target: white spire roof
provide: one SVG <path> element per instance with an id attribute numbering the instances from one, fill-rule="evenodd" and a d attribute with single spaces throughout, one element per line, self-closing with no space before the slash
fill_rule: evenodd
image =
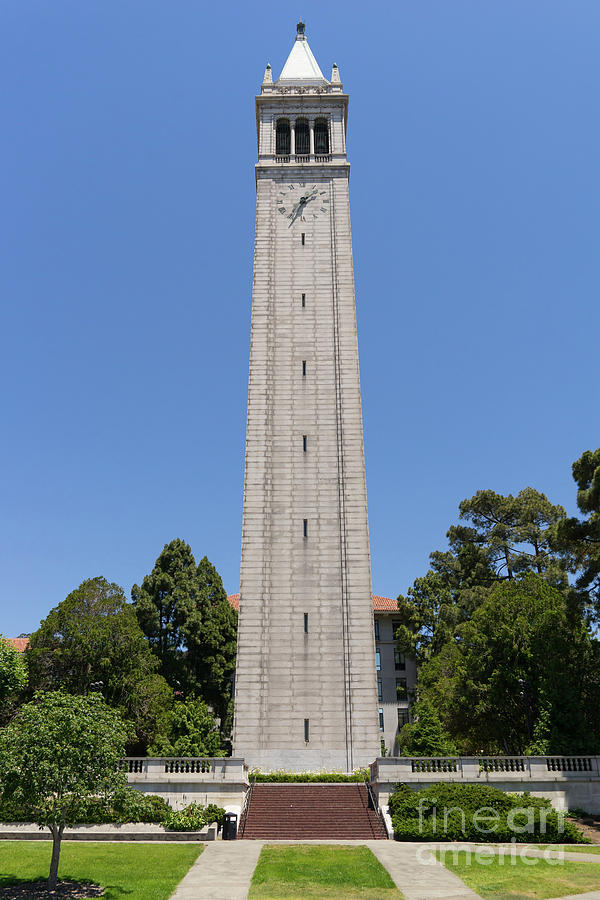
<path id="1" fill-rule="evenodd" d="M 315 58 L 310 48 L 304 32 L 304 23 L 300 22 L 297 26 L 297 34 L 296 39 L 279 78 L 277 83 L 300 84 L 324 84 L 328 83 L 323 75 Z"/>

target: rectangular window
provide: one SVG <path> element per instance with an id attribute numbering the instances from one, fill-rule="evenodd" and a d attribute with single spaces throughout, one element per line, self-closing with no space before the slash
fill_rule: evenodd
<path id="1" fill-rule="evenodd" d="M 306 376 L 306 360 L 303 360 L 302 363 L 302 373 L 303 377 Z"/>
<path id="2" fill-rule="evenodd" d="M 400 729 L 405 725 L 409 723 L 409 713 L 408 709 L 404 708 L 397 708 L 398 722 L 398 729 Z"/>
<path id="3" fill-rule="evenodd" d="M 398 620 L 392 620 L 392 630 L 394 638 L 395 638 L 396 631 L 402 624 L 402 622 Z"/>
<path id="4" fill-rule="evenodd" d="M 303 435 L 303 452 L 307 453 L 307 435 Z"/>
<path id="5" fill-rule="evenodd" d="M 308 528 L 308 520 L 304 518 L 303 523 L 303 536 L 307 538 Z"/>
<path id="6" fill-rule="evenodd" d="M 302 233 L 301 236 L 301 241 L 303 247 L 305 244 L 305 233 Z"/>
<path id="7" fill-rule="evenodd" d="M 407 680 L 406 678 L 396 678 L 396 695 L 397 699 L 402 700 L 408 699 Z"/>
<path id="8" fill-rule="evenodd" d="M 379 622 L 376 618 L 374 621 L 374 632 L 375 640 L 379 640 L 380 638 L 380 633 Z"/>
<path id="9" fill-rule="evenodd" d="M 308 613 L 304 613 L 304 633 L 308 633 Z"/>
<path id="10" fill-rule="evenodd" d="M 304 739 L 307 744 L 309 741 L 309 719 L 304 719 Z"/>
<path id="11" fill-rule="evenodd" d="M 304 293 L 302 293 L 302 307 L 304 308 L 306 305 L 306 294 Z"/>
<path id="12" fill-rule="evenodd" d="M 381 657 L 380 650 L 376 648 L 376 670 L 379 671 L 381 670 Z"/>
<path id="13" fill-rule="evenodd" d="M 405 654 L 401 653 L 399 650 L 395 650 L 394 653 L 395 671 L 404 671 L 406 668 Z"/>
<path id="14" fill-rule="evenodd" d="M 380 731 L 384 731 L 384 721 L 383 708 L 379 707 L 379 727 Z"/>
<path id="15" fill-rule="evenodd" d="M 378 701 L 381 702 L 383 701 L 383 691 L 382 680 L 379 676 L 377 679 L 378 699 Z"/>

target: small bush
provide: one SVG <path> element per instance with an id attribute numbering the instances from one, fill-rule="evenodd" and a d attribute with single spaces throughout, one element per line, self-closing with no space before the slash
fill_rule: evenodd
<path id="1" fill-rule="evenodd" d="M 415 792 L 406 785 L 399 785 L 388 801 L 396 840 L 460 840 L 494 842 L 508 842 L 512 839 L 525 843 L 587 843 L 577 827 L 554 810 L 549 800 L 528 794 L 518 795 L 507 793 L 488 785 L 463 785 L 452 783 L 440 783 Z"/>
<path id="2" fill-rule="evenodd" d="M 196 803 L 192 803 L 183 809 L 178 811 L 172 811 L 167 815 L 163 821 L 164 826 L 169 830 L 176 831 L 200 831 L 204 826 L 216 821 L 219 827 L 222 825 L 225 813 L 224 809 L 213 804 L 204 807 L 200 804 Z"/>

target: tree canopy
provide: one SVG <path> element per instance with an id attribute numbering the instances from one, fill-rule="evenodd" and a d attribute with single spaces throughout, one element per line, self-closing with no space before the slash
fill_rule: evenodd
<path id="1" fill-rule="evenodd" d="M 214 717 L 202 699 L 190 699 L 185 701 L 175 703 L 174 707 L 164 716 L 160 733 L 149 748 L 149 755 L 162 757 L 187 756 L 195 757 L 206 756 L 212 757 L 225 756 L 226 752 L 221 748 L 221 737 Z"/>
<path id="2" fill-rule="evenodd" d="M 545 495 L 531 488 L 506 496 L 485 489 L 459 504 L 459 523 L 448 529 L 449 550 L 432 552 L 430 570 L 398 598 L 400 622 L 395 635 L 400 649 L 416 655 L 419 674 L 418 697 L 439 715 L 443 727 L 464 752 L 595 752 L 600 744 L 600 727 L 593 710 L 600 708 L 600 642 L 591 627 L 590 602 L 600 583 L 600 451 L 585 453 L 572 467 L 579 488 L 578 504 L 587 519 L 568 519 L 562 506 L 552 504 Z M 568 572 L 578 573 L 577 591 L 569 584 Z M 412 733 L 410 728 L 400 736 L 403 747 Z"/>
<path id="3" fill-rule="evenodd" d="M 126 785 L 126 775 L 119 770 L 119 762 L 124 754 L 128 731 L 119 714 L 108 707 L 101 697 L 95 694 L 85 697 L 58 692 L 36 693 L 32 702 L 23 705 L 9 725 L 0 731 L 0 791 L 5 798 L 15 800 L 33 809 L 36 823 L 49 828 L 54 839 L 48 886 L 51 891 L 56 887 L 61 841 L 65 827 L 76 823 L 82 802 L 101 795 L 107 799 Z"/>
<path id="4" fill-rule="evenodd" d="M 159 664 L 152 652 L 138 623 L 134 608 L 127 601 L 121 588 L 100 576 L 85 581 L 49 613 L 32 636 L 26 653 L 30 674 L 31 689 L 51 690 L 60 688 L 71 693 L 84 695 L 94 690 L 100 691 L 110 705 L 119 709 L 124 717 L 134 724 L 139 749 L 143 749 L 156 733 L 158 719 L 172 703 L 172 691 L 158 672 Z"/>

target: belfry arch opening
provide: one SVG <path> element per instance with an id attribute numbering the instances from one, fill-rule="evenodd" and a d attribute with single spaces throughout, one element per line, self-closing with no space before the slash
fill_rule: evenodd
<path id="1" fill-rule="evenodd" d="M 277 120 L 276 127 L 276 155 L 281 156 L 289 156 L 291 151 L 291 132 L 289 119 L 285 118 L 281 118 Z"/>
<path id="2" fill-rule="evenodd" d="M 327 119 L 323 118 L 319 118 L 315 120 L 314 132 L 315 154 L 323 155 L 329 154 L 329 132 Z"/>
<path id="3" fill-rule="evenodd" d="M 308 156 L 310 152 L 310 137 L 309 124 L 307 118 L 298 118 L 295 122 L 295 154 Z"/>

